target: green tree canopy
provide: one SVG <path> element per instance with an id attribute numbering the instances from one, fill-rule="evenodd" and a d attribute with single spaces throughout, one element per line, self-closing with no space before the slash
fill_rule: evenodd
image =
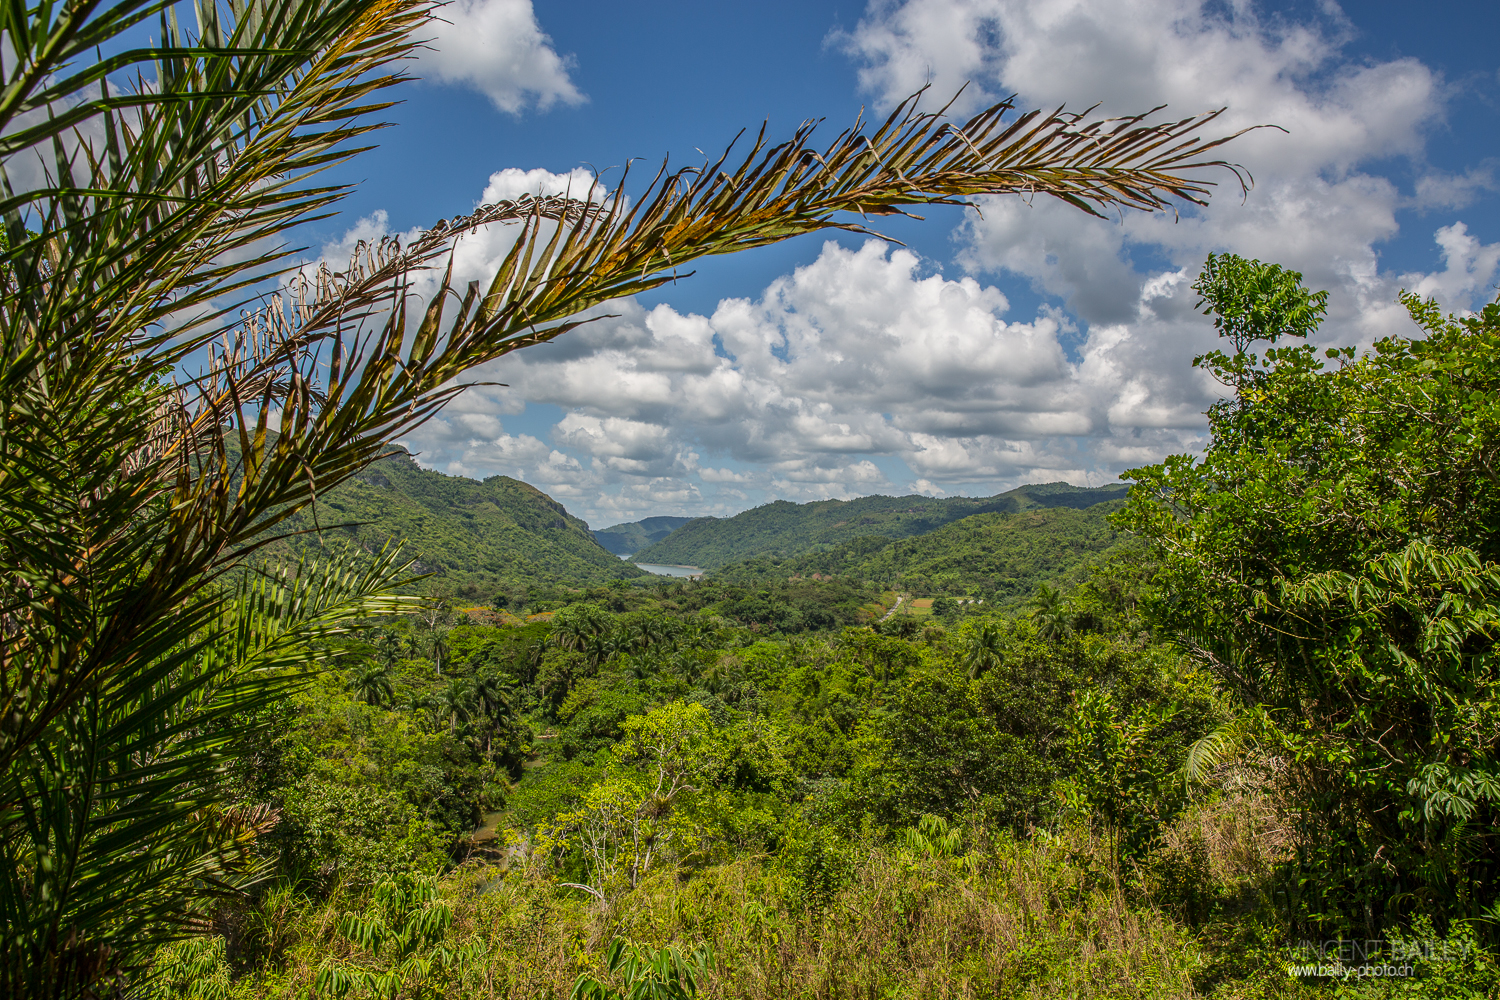
<path id="1" fill-rule="evenodd" d="M 1209 412 L 1212 441 L 1202 458 L 1183 455 L 1127 474 L 1138 482 L 1116 523 L 1150 539 L 1163 564 L 1153 616 L 1215 670 L 1251 710 L 1264 711 L 1270 735 L 1294 765 L 1310 859 L 1334 875 L 1308 880 L 1311 911 L 1378 923 L 1402 915 L 1386 905 L 1428 907 L 1442 915 L 1473 916 L 1497 899 L 1500 842 L 1494 834 L 1500 771 L 1500 683 L 1493 661 L 1500 613 L 1500 492 L 1494 472 L 1500 441 L 1500 304 L 1469 317 L 1445 317 L 1435 304 L 1404 295 L 1419 333 L 1380 341 L 1364 357 L 1346 349 L 1318 358 L 1310 346 L 1273 349 L 1264 372 L 1237 400 L 1218 403 Z M 1221 260 L 1209 286 L 1227 288 L 1217 301 L 1247 302 L 1244 315 L 1280 316 L 1287 301 L 1306 319 L 1323 300 L 1289 285 L 1295 273 L 1276 271 L 1274 301 L 1256 306 L 1270 271 L 1224 267 Z M 1220 355 L 1209 367 L 1222 375 L 1232 362 Z"/>
<path id="2" fill-rule="evenodd" d="M 1234 344 L 1236 353 L 1244 353 L 1256 340 L 1274 344 L 1282 337 L 1305 338 L 1317 328 L 1326 312 L 1328 291 L 1311 292 L 1302 286 L 1302 273 L 1232 254 L 1211 254 L 1192 289 L 1202 296 L 1196 306 L 1214 317 L 1214 325 L 1220 336 L 1227 338 Z"/>

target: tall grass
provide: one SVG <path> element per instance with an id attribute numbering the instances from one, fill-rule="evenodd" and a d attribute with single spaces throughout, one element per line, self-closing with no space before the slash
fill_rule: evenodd
<path id="1" fill-rule="evenodd" d="M 719 960 L 702 982 L 701 997 L 764 998 L 1195 997 L 1191 974 L 1201 965 L 1198 945 L 1187 931 L 1161 910 L 1131 902 L 1102 842 L 1083 830 L 1022 843 L 1002 839 L 961 858 L 921 856 L 897 847 L 866 847 L 851 851 L 838 886 L 811 886 L 781 862 L 765 858 L 744 859 L 686 874 L 661 874 L 607 905 L 563 889 L 525 866 L 508 873 L 483 865 L 465 865 L 443 881 L 440 892 L 454 913 L 442 946 L 478 956 L 430 987 L 435 994 L 482 998 L 565 998 L 583 971 L 607 979 L 601 952 L 616 935 L 653 944 L 712 943 Z M 324 962 L 372 962 L 336 931 L 341 913 L 358 908 L 360 901 L 339 895 L 289 914 L 280 900 L 281 920 L 294 928 L 287 945 L 263 967 L 235 981 L 233 996 L 307 997 Z"/>
<path id="2" fill-rule="evenodd" d="M 1118 864 L 1108 838 L 1083 824 L 1021 840 L 965 831 L 966 853 L 944 830 L 798 856 L 797 849 L 695 869 L 659 872 L 607 903 L 560 885 L 540 863 L 513 851 L 511 866 L 474 860 L 409 894 L 416 908 L 386 917 L 388 927 L 422 927 L 417 963 L 357 945 L 347 928 L 371 919 L 371 894 L 338 890 L 317 900 L 282 887 L 245 912 L 219 915 L 218 934 L 162 949 L 157 1000 L 322 1000 L 338 996 L 329 968 L 373 972 L 341 981 L 394 983 L 378 994 L 356 985 L 347 998 L 563 1000 L 585 972 L 609 984 L 605 948 L 620 936 L 650 947 L 711 945 L 716 959 L 696 994 L 706 1000 L 1054 998 L 1210 998 L 1214 1000 L 1286 1000 L 1327 996 L 1336 1000 L 1382 1000 L 1399 996 L 1484 997 L 1496 995 L 1500 974 L 1494 955 L 1477 946 L 1459 962 L 1426 962 L 1413 980 L 1290 979 L 1288 942 L 1281 939 L 1271 897 L 1291 846 L 1285 821 L 1264 794 L 1220 796 L 1187 811 L 1141 863 Z M 1473 929 L 1452 928 L 1445 941 L 1474 943 Z"/>

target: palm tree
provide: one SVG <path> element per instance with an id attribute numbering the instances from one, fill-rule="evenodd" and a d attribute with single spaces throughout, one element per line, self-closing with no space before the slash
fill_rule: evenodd
<path id="1" fill-rule="evenodd" d="M 625 643 L 634 649 L 645 650 L 664 645 L 675 646 L 678 632 L 674 622 L 660 614 L 641 614 L 633 618 L 625 628 Z"/>
<path id="2" fill-rule="evenodd" d="M 542 640 L 529 644 L 521 654 L 519 658 L 524 670 L 524 683 L 529 684 L 534 682 L 542 664 L 545 653 L 545 644 Z"/>
<path id="3" fill-rule="evenodd" d="M 405 611 L 412 603 L 390 593 L 406 576 L 404 560 L 393 550 L 372 563 L 360 552 L 244 575 L 233 588 L 220 587 L 192 642 L 170 646 L 144 668 L 109 670 L 120 683 L 91 685 L 83 711 L 57 718 L 28 746 L 15 752 L 3 776 L 5 838 L 0 839 L 0 900 L 6 929 L 0 996 L 95 996 L 98 978 L 129 976 L 149 945 L 193 930 L 192 900 L 239 893 L 261 875 L 250 849 L 258 835 L 275 826 L 275 815 L 259 807 L 227 807 L 214 782 L 225 758 L 266 729 L 267 707 L 296 689 L 314 665 L 334 662 L 338 638 L 360 616 Z M 48 957 L 50 966 L 24 966 L 27 955 Z M 75 869 L 59 873 L 51 859 L 68 861 Z"/>
<path id="4" fill-rule="evenodd" d="M 649 650 L 657 638 L 657 630 L 654 623 L 649 616 L 641 615 L 624 624 L 624 633 L 625 645 L 634 650 Z"/>
<path id="5" fill-rule="evenodd" d="M 355 693 L 360 699 L 373 706 L 380 707 L 390 703 L 394 695 L 389 668 L 383 664 L 367 665 L 356 673 L 346 685 L 346 689 Z"/>
<path id="6" fill-rule="evenodd" d="M 450 651 L 447 639 L 449 630 L 441 628 L 433 631 L 429 646 L 433 656 L 437 678 L 442 678 L 442 664 Z"/>
<path id="7" fill-rule="evenodd" d="M 360 245 L 345 270 L 299 268 L 281 234 L 301 221 L 327 214 L 346 189 L 314 180 L 329 165 L 357 154 L 435 6 L 425 0 L 196 0 L 196 31 L 182 29 L 168 0 L 84 0 L 2 8 L 7 56 L 0 65 L 0 216 L 9 245 L 0 252 L 0 731 L 0 991 L 42 998 L 81 996 L 127 980 L 156 945 L 186 932 L 203 895 L 233 891 L 255 825 L 224 812 L 213 774 L 233 738 L 274 722 L 263 709 L 306 676 L 323 636 L 351 616 L 392 607 L 403 563 L 392 554 L 244 574 L 295 513 L 360 471 L 463 391 L 462 375 L 477 365 L 574 330 L 584 309 L 676 280 L 690 262 L 832 227 L 867 233 L 870 218 L 1000 192 L 1052 195 L 1095 215 L 1113 207 L 1154 210 L 1208 197 L 1217 140 L 1199 137 L 1216 113 L 1162 123 L 993 107 L 962 123 L 919 111 L 915 97 L 873 128 L 862 121 L 819 148 L 810 122 L 774 146 L 760 133 L 743 156 L 660 173 L 630 198 L 598 188 L 579 197 L 518 198 L 437 223 L 412 241 Z M 443 261 L 457 235 L 483 225 L 515 225 L 518 238 L 489 285 L 454 289 L 446 272 L 431 304 L 409 302 L 410 276 Z M 30 187 L 16 168 L 41 157 L 49 169 Z M 130 47 L 152 19 L 159 44 Z"/>
<path id="8" fill-rule="evenodd" d="M 711 693 L 717 695 L 722 693 L 728 685 L 729 674 L 724 664 L 724 657 L 717 657 L 702 670 L 699 679 L 700 686 Z"/>
<path id="9" fill-rule="evenodd" d="M 377 631 L 373 645 L 383 667 L 388 671 L 394 671 L 401 654 L 403 644 L 400 636 L 394 629 L 382 628 Z"/>
<path id="10" fill-rule="evenodd" d="M 679 644 L 690 650 L 712 650 L 722 648 L 730 623 L 720 616 L 707 617 L 699 613 L 691 621 L 680 623 L 680 633 Z M 794 643 L 798 640 L 792 639 Z"/>
<path id="11" fill-rule="evenodd" d="M 652 674 L 653 670 L 652 664 L 645 654 L 624 651 L 619 654 L 617 668 L 623 675 L 638 680 L 643 680 Z"/>
<path id="12" fill-rule="evenodd" d="M 1040 636 L 1045 639 L 1054 640 L 1065 637 L 1071 632 L 1071 610 L 1068 603 L 1060 591 L 1045 584 L 1040 584 L 1029 603 L 1031 617 L 1036 624 Z"/>
<path id="13" fill-rule="evenodd" d="M 451 733 L 455 733 L 459 722 L 467 723 L 472 719 L 476 707 L 472 689 L 459 680 L 455 680 L 439 689 L 426 691 L 413 697 L 406 707 L 411 710 L 423 712 L 427 716 L 427 720 L 434 728 L 446 725 Z"/>
<path id="14" fill-rule="evenodd" d="M 985 672 L 1004 664 L 1004 631 L 998 623 L 986 620 L 981 622 L 968 634 L 961 646 L 961 664 L 967 671 L 970 678 L 976 678 Z"/>
<path id="15" fill-rule="evenodd" d="M 485 743 L 484 752 L 488 756 L 491 749 L 493 735 L 500 721 L 514 714 L 515 710 L 509 687 L 501 677 L 488 673 L 476 677 L 471 690 L 477 715 L 484 720 Z"/>
<path id="16" fill-rule="evenodd" d="M 497 675 L 487 673 L 476 678 L 473 689 L 474 695 L 479 709 L 486 718 L 495 719 L 510 714 L 514 711 L 511 692 L 505 680 Z"/>
<path id="17" fill-rule="evenodd" d="M 459 680 L 451 682 L 434 697 L 434 710 L 438 719 L 447 721 L 450 734 L 456 732 L 458 724 L 471 722 L 477 709 L 475 694 L 471 686 Z"/>
<path id="18" fill-rule="evenodd" d="M 566 618 L 560 621 L 555 621 L 549 636 L 550 641 L 560 648 L 571 651 L 581 651 L 586 648 L 594 634 L 588 623 L 580 619 Z"/>

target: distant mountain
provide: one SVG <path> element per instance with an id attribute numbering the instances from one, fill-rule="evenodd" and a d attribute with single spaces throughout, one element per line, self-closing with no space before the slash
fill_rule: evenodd
<path id="1" fill-rule="evenodd" d="M 711 575 L 714 581 L 750 586 L 799 578 L 833 578 L 907 591 L 915 595 L 977 595 L 1001 603 L 1031 596 L 1038 585 L 1080 572 L 1091 559 L 1124 541 L 1105 519 L 1122 505 L 1116 500 L 1081 509 L 1066 507 L 1036 507 L 1017 513 L 986 513 L 963 518 L 927 534 L 897 540 L 865 535 L 823 551 L 783 559 L 759 558 L 724 567 Z"/>
<path id="2" fill-rule="evenodd" d="M 1082 489 L 1062 482 L 1021 487 L 989 498 L 956 497 L 937 499 L 916 495 L 903 497 L 871 496 L 848 501 L 831 500 L 802 504 L 778 501 L 723 519 L 709 517 L 692 520 L 661 540 L 633 554 L 639 562 L 698 566 L 710 570 L 754 558 L 784 559 L 826 549 L 866 535 L 897 539 L 927 534 L 962 518 L 989 513 L 1016 513 L 1030 509 L 1059 507 L 1086 508 L 1107 500 L 1123 499 L 1129 488 L 1124 484 Z"/>
<path id="3" fill-rule="evenodd" d="M 694 519 L 681 516 L 653 516 L 636 522 L 624 523 L 593 531 L 594 537 L 602 547 L 620 557 L 626 557 L 664 539 L 671 533 Z"/>
<path id="4" fill-rule="evenodd" d="M 464 599 L 486 601 L 499 592 L 556 584 L 593 585 L 646 574 L 600 546 L 585 522 L 569 514 L 561 504 L 524 482 L 500 475 L 481 481 L 421 469 L 404 451 L 396 450 L 373 464 L 363 474 L 320 497 L 315 513 L 324 541 L 354 538 L 373 552 L 393 538 L 406 540 L 406 550 L 418 559 L 422 571 L 436 574 L 422 585 L 422 590 L 445 589 Z M 314 512 L 304 510 L 293 519 L 293 529 L 314 528 Z M 319 545 L 316 532 L 293 540 L 294 547 L 305 549 Z M 352 527 L 329 530 L 329 526 L 363 521 Z"/>

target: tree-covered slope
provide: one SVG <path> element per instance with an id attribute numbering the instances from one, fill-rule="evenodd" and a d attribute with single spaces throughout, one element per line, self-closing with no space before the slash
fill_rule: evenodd
<path id="1" fill-rule="evenodd" d="M 391 539 L 403 539 L 423 571 L 435 574 L 424 587 L 450 591 L 462 597 L 484 601 L 500 591 L 550 584 L 595 584 L 644 574 L 598 545 L 585 522 L 569 514 L 561 504 L 524 482 L 498 475 L 482 481 L 422 469 L 408 456 L 399 450 L 373 464 L 368 470 L 320 498 L 314 510 L 302 512 L 292 520 L 296 529 L 324 525 L 323 541 L 356 538 L 366 549 L 377 550 Z M 297 539 L 297 547 L 317 546 L 318 532 Z"/>
<path id="2" fill-rule="evenodd" d="M 804 504 L 777 501 L 725 519 L 700 518 L 687 523 L 661 541 L 635 553 L 636 560 L 651 563 L 690 565 L 713 569 L 752 558 L 785 559 L 871 535 L 894 539 L 925 535 L 960 519 L 986 513 L 1015 513 L 1030 509 L 1059 507 L 1082 508 L 1123 497 L 1129 488 L 1123 484 L 1089 489 L 1061 483 L 1024 486 L 989 498 L 957 497 L 938 499 L 915 495 L 902 497 L 870 496 L 848 501 L 830 500 Z"/>
<path id="3" fill-rule="evenodd" d="M 985 513 L 964 518 L 925 535 L 900 539 L 864 536 L 822 551 L 784 559 L 760 558 L 722 568 L 713 574 L 713 580 L 746 585 L 765 580 L 820 576 L 872 583 L 917 594 L 974 594 L 999 602 L 1029 596 L 1039 584 L 1062 578 L 1123 539 L 1107 522 L 1107 515 L 1122 505 L 1116 500 L 1081 509 L 1065 507 L 1035 508 L 1017 513 Z"/>
<path id="4" fill-rule="evenodd" d="M 624 523 L 593 531 L 594 536 L 600 545 L 612 553 L 622 557 L 628 556 L 664 539 L 673 532 L 694 519 L 682 516 L 653 516 L 636 522 Z"/>

